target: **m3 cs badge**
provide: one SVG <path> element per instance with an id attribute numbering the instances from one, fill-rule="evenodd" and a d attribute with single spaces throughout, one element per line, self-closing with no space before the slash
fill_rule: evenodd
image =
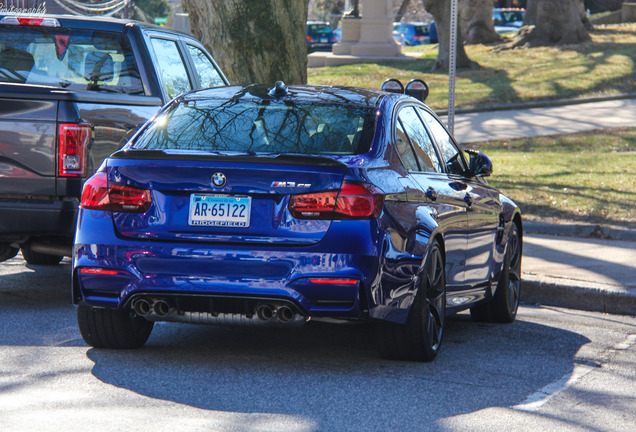
<path id="1" fill-rule="evenodd" d="M 274 181 L 271 186 L 271 187 L 280 188 L 310 188 L 312 184 L 302 183 L 289 182 L 279 181 Z"/>

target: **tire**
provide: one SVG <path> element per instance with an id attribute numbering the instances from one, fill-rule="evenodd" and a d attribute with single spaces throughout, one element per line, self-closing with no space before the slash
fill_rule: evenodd
<path id="1" fill-rule="evenodd" d="M 430 246 L 424 268 L 425 273 L 417 293 L 408 318 L 406 324 L 382 323 L 378 325 L 378 345 L 381 355 L 388 359 L 429 362 L 435 359 L 441 346 L 445 320 L 446 302 L 445 269 L 442 249 L 435 240 Z"/>
<path id="2" fill-rule="evenodd" d="M 59 264 L 63 257 L 58 255 L 50 255 L 32 251 L 29 245 L 27 244 L 21 247 L 23 257 L 28 264 L 37 265 L 55 265 Z"/>
<path id="3" fill-rule="evenodd" d="M 83 305 L 77 307 L 77 318 L 78 324 L 82 337 L 87 344 L 96 348 L 132 349 L 142 347 L 149 338 L 154 323 L 138 316 L 133 317 L 129 311 L 122 310 L 95 308 Z"/>
<path id="4" fill-rule="evenodd" d="M 20 249 L 12 246 L 8 243 L 0 243 L 0 262 L 8 260 L 15 257 Z"/>
<path id="5" fill-rule="evenodd" d="M 494 295 L 491 301 L 477 305 L 470 309 L 471 315 L 474 321 L 487 322 L 511 323 L 515 320 L 519 304 L 520 293 L 522 243 L 521 237 L 516 223 L 512 223 L 508 238 L 502 273 Z"/>

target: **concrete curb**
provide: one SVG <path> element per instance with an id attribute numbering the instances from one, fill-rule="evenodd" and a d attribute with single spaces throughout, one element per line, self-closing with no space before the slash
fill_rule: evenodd
<path id="1" fill-rule="evenodd" d="M 636 230 L 592 224 L 553 224 L 540 222 L 524 221 L 523 226 L 524 233 L 535 234 L 544 234 L 575 237 L 587 237 L 626 241 L 636 241 Z"/>
<path id="2" fill-rule="evenodd" d="M 636 289 L 627 289 L 627 291 L 621 287 L 605 285 L 596 285 L 564 279 L 539 277 L 533 275 L 523 274 L 521 284 L 521 301 L 525 304 L 540 304 L 582 310 L 636 316 Z"/>

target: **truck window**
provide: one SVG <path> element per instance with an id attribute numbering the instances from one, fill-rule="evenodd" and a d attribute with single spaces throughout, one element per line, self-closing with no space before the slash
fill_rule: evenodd
<path id="1" fill-rule="evenodd" d="M 158 63 L 159 70 L 162 76 L 162 80 L 169 97 L 173 98 L 180 94 L 192 90 L 192 86 L 189 80 L 183 60 L 179 52 L 176 42 L 171 40 L 156 38 L 151 39 Z"/>
<path id="2" fill-rule="evenodd" d="M 46 85 L 72 90 L 102 91 L 131 94 L 144 94 L 143 88 L 133 53 L 127 39 L 118 33 L 111 32 L 61 28 L 13 26 L 0 28 L 0 82 Z"/>
<path id="3" fill-rule="evenodd" d="M 195 67 L 202 88 L 205 88 L 226 85 L 211 61 L 202 50 L 194 46 L 188 44 L 187 46 Z"/>

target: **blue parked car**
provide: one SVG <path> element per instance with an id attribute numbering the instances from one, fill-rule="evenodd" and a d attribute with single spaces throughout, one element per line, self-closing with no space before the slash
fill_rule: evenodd
<path id="1" fill-rule="evenodd" d="M 309 21 L 307 24 L 307 33 L 306 37 L 307 51 L 309 53 L 316 51 L 331 51 L 333 44 L 337 42 L 337 39 L 335 34 L 331 27 L 329 22 L 319 21 Z"/>
<path id="2" fill-rule="evenodd" d="M 393 82 L 392 92 L 329 86 L 286 86 L 279 81 L 275 87 L 257 85 L 211 88 L 179 96 L 146 124 L 123 149 L 111 155 L 84 186 L 74 248 L 72 283 L 79 327 L 84 340 L 93 347 L 132 348 L 145 344 L 155 322 L 301 324 L 314 317 L 377 321 L 380 353 L 387 358 L 431 361 L 439 352 L 447 314 L 470 308 L 473 318 L 482 321 L 513 322 L 518 308 L 523 225 L 517 205 L 485 182 L 493 167 L 484 153 L 462 151 L 432 111 Z M 406 89 L 425 94 L 422 82 Z"/>
<path id="3" fill-rule="evenodd" d="M 429 24 L 421 22 L 395 22 L 393 25 L 393 31 L 396 32 L 402 36 L 403 43 L 401 44 L 408 46 L 413 46 L 431 43 L 429 35 Z"/>

